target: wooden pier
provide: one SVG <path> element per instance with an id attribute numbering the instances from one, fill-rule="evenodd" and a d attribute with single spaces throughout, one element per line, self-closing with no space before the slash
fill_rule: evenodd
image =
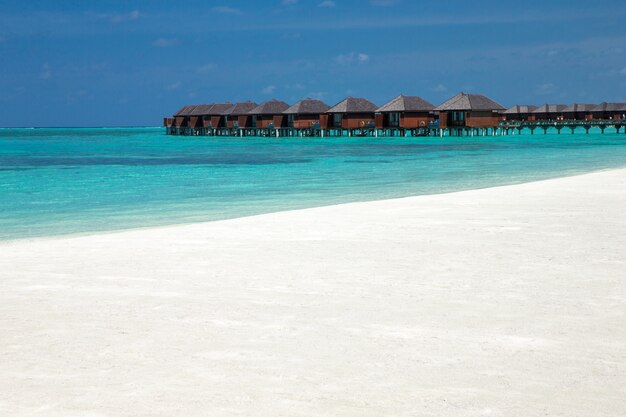
<path id="1" fill-rule="evenodd" d="M 618 134 L 623 129 L 626 134 L 626 120 L 565 120 L 547 121 L 543 120 L 541 121 L 509 121 L 501 122 L 498 128 L 506 135 L 513 133 L 521 134 L 526 128 L 532 135 L 536 129 L 543 130 L 544 134 L 547 134 L 548 130 L 552 129 L 556 130 L 559 135 L 563 129 L 569 130 L 573 135 L 577 131 L 583 130 L 588 134 L 591 128 L 598 128 L 604 134 L 606 129 L 614 129 Z"/>
<path id="2" fill-rule="evenodd" d="M 505 134 L 504 130 L 495 127 L 487 128 L 465 128 L 461 127 L 447 128 L 441 128 L 434 126 L 429 126 L 415 129 L 367 127 L 351 129 L 332 128 L 328 129 L 322 129 L 318 127 L 306 128 L 276 128 L 272 127 L 264 128 L 220 128 L 216 129 L 208 128 L 183 128 L 171 126 L 166 128 L 168 135 L 181 136 L 233 137 L 274 137 L 278 138 L 335 137 L 361 137 L 384 138 L 417 137 L 450 137 L 465 136 L 469 137 L 490 136 L 496 136 Z"/>
<path id="3" fill-rule="evenodd" d="M 183 136 L 233 137 L 273 137 L 280 138 L 289 137 L 293 138 L 320 137 L 405 137 L 431 136 L 435 135 L 435 130 L 427 127 L 414 129 L 364 127 L 360 128 L 350 129 L 335 128 L 323 129 L 319 127 L 301 128 L 292 128 L 286 127 L 276 128 L 272 127 L 262 128 L 220 128 L 216 129 L 210 128 L 195 128 L 170 126 L 166 128 L 168 135 Z"/>
<path id="4" fill-rule="evenodd" d="M 275 128 L 271 126 L 266 128 L 196 128 L 171 126 L 166 128 L 168 135 L 183 136 L 233 137 L 272 137 L 281 138 L 332 137 L 372 137 L 376 138 L 411 137 L 472 137 L 505 136 L 529 132 L 532 136 L 537 128 L 545 134 L 552 130 L 560 134 L 564 130 L 572 134 L 579 132 L 589 133 L 592 128 L 597 128 L 604 134 L 607 129 L 626 134 L 626 120 L 592 120 L 588 121 L 565 120 L 561 121 L 508 121 L 499 123 L 497 127 L 452 127 L 440 128 L 437 123 L 432 123 L 425 127 L 413 129 L 393 128 L 379 128 L 372 126 L 353 129 L 343 129 L 337 128 L 325 129 L 315 126 L 308 128 Z"/>

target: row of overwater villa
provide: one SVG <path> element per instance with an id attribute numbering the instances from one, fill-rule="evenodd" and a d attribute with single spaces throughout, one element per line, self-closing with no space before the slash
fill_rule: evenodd
<path id="1" fill-rule="evenodd" d="M 252 102 L 188 105 L 163 121 L 169 135 L 218 136 L 376 136 L 477 136 L 521 133 L 526 128 L 532 133 L 539 127 L 545 132 L 554 128 L 560 133 L 562 128 L 570 128 L 573 133 L 578 128 L 586 130 L 596 127 L 603 132 L 608 127 L 626 132 L 626 103 L 578 104 L 517 105 L 507 109 L 485 95 L 460 93 L 437 107 L 420 97 L 400 95 L 381 107 L 364 98 L 348 97 L 332 107 L 320 100 L 308 98 L 300 101 L 291 106 L 285 102 L 273 99 L 260 104 Z"/>

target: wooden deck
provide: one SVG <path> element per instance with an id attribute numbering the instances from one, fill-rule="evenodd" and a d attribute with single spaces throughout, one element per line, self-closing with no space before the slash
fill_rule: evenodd
<path id="1" fill-rule="evenodd" d="M 167 127 L 167 135 L 197 136 L 224 137 L 298 137 L 306 138 L 307 137 L 396 137 L 419 136 L 432 136 L 434 131 L 427 127 L 415 129 L 408 129 L 392 128 L 384 129 L 372 127 L 367 127 L 352 129 L 344 129 L 338 128 L 322 129 L 318 127 L 302 129 L 294 128 L 221 128 L 217 129 L 207 128 L 187 128 Z"/>
<path id="2" fill-rule="evenodd" d="M 587 121 L 569 120 L 560 120 L 558 121 L 504 121 L 493 127 L 476 127 L 458 126 L 442 128 L 436 123 L 432 123 L 425 127 L 414 129 L 392 128 L 378 128 L 371 126 L 354 129 L 347 129 L 335 128 L 325 129 L 314 127 L 304 129 L 294 128 L 209 128 L 167 127 L 165 132 L 169 135 L 182 136 L 236 137 L 302 137 L 373 137 L 377 138 L 396 137 L 421 137 L 425 136 L 436 137 L 461 136 L 472 137 L 514 135 L 529 132 L 533 135 L 538 128 L 546 134 L 550 131 L 556 131 L 559 135 L 563 129 L 572 133 L 581 132 L 589 133 L 592 128 L 598 128 L 603 134 L 608 129 L 613 130 L 617 133 L 626 132 L 626 120 L 591 120 Z"/>
<path id="3" fill-rule="evenodd" d="M 551 129 L 555 129 L 559 135 L 563 129 L 569 130 L 573 135 L 577 131 L 584 130 L 586 134 L 593 128 L 599 128 L 603 134 L 606 129 L 615 129 L 618 134 L 622 129 L 626 134 L 626 120 L 548 120 L 542 121 L 505 121 L 500 123 L 499 127 L 505 134 L 516 133 L 520 133 L 525 129 L 529 131 L 532 135 L 536 129 L 542 129 L 545 135 Z"/>

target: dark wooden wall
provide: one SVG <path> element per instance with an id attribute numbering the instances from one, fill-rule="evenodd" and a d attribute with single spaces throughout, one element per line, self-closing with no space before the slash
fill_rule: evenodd
<path id="1" fill-rule="evenodd" d="M 447 128 L 448 126 L 448 122 L 447 124 L 448 118 L 448 113 L 443 111 L 439 113 L 439 124 L 440 128 Z"/>
<path id="2" fill-rule="evenodd" d="M 434 115 L 427 112 L 409 112 L 401 114 L 400 121 L 400 127 L 407 129 L 413 129 L 421 127 L 427 127 L 429 123 L 434 120 Z"/>
<path id="3" fill-rule="evenodd" d="M 365 127 L 369 123 L 375 123 L 375 117 L 374 113 L 349 113 L 344 115 L 342 121 L 342 129 L 356 129 Z"/>
<path id="4" fill-rule="evenodd" d="M 320 118 L 321 120 L 320 114 L 302 114 L 300 115 L 295 115 L 293 125 L 294 128 L 301 129 L 306 129 L 310 128 L 315 123 L 320 123 L 321 126 Z"/>
<path id="5" fill-rule="evenodd" d="M 470 127 L 497 127 L 499 123 L 500 119 L 499 114 L 491 111 L 486 111 L 482 112 L 473 111 L 466 114 L 465 126 Z"/>

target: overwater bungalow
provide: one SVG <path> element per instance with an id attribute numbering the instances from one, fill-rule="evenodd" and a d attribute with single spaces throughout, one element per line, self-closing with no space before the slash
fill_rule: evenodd
<path id="1" fill-rule="evenodd" d="M 594 119 L 611 120 L 626 120 L 626 103 L 622 103 L 610 102 L 612 103 L 603 102 L 592 109 L 591 113 Z"/>
<path id="2" fill-rule="evenodd" d="M 346 129 L 351 130 L 374 126 L 375 122 L 375 113 L 378 108 L 378 106 L 366 99 L 362 98 L 348 97 L 326 111 L 326 117 L 321 117 L 321 122 L 323 128 L 338 129 Z"/>
<path id="3" fill-rule="evenodd" d="M 376 128 L 388 128 L 415 129 L 428 126 L 434 119 L 434 105 L 418 96 L 409 96 L 399 95 L 381 107 L 376 110 Z"/>
<path id="4" fill-rule="evenodd" d="M 287 127 L 287 117 L 282 113 L 289 108 L 288 104 L 282 101 L 271 99 L 257 106 L 248 112 L 251 117 L 251 127 L 263 129 L 272 128 Z"/>
<path id="5" fill-rule="evenodd" d="M 189 119 L 191 112 L 199 105 L 188 105 L 183 107 L 173 115 L 174 117 L 174 127 L 179 128 L 185 128 L 189 126 Z"/>
<path id="6" fill-rule="evenodd" d="M 252 127 L 252 118 L 249 112 L 258 106 L 258 104 L 250 101 L 236 103 L 221 114 L 224 116 L 224 122 L 227 128 L 231 129 L 236 128 L 241 128 Z"/>
<path id="7" fill-rule="evenodd" d="M 529 119 L 529 120 L 533 121 L 542 120 L 563 120 L 563 111 L 567 106 L 563 104 L 544 104 L 533 111 Z"/>
<path id="8" fill-rule="evenodd" d="M 461 92 L 436 108 L 435 111 L 439 111 L 439 120 L 440 128 L 493 128 L 498 126 L 500 119 L 500 113 L 506 109 L 491 99 L 483 95 L 477 94 L 468 94 Z"/>
<path id="9" fill-rule="evenodd" d="M 168 135 L 232 136 L 273 136 L 278 137 L 313 136 L 317 137 L 351 135 L 376 137 L 399 136 L 443 136 L 509 135 L 528 128 L 532 134 L 536 129 L 555 130 L 559 133 L 565 128 L 573 131 L 582 128 L 588 133 L 594 127 L 604 132 L 606 128 L 615 129 L 618 133 L 626 128 L 626 103 L 603 103 L 596 105 L 575 103 L 569 106 L 561 104 L 547 104 L 537 107 L 530 105 L 517 105 L 507 109 L 484 95 L 460 93 L 436 107 L 420 97 L 400 95 L 381 107 L 363 98 L 348 97 L 332 107 L 319 100 L 306 98 L 290 107 L 287 103 L 274 99 L 267 101 L 260 105 L 250 101 L 236 103 L 200 104 L 184 106 L 171 116 L 162 119 Z"/>
<path id="10" fill-rule="evenodd" d="M 503 120 L 510 121 L 528 121 L 533 111 L 537 109 L 537 106 L 531 105 L 516 105 L 503 112 Z"/>
<path id="11" fill-rule="evenodd" d="M 163 126 L 167 128 L 168 128 L 168 132 L 173 127 L 175 122 L 175 118 L 171 117 L 164 117 L 163 120 Z"/>
<path id="12" fill-rule="evenodd" d="M 226 102 L 228 103 L 221 103 L 213 104 L 209 110 L 204 114 L 203 123 L 203 127 L 211 129 L 224 128 L 226 127 L 224 112 L 235 106 L 233 105 L 235 104 Z"/>
<path id="13" fill-rule="evenodd" d="M 330 106 L 320 100 L 308 98 L 300 101 L 287 109 L 283 112 L 287 117 L 287 127 L 298 129 L 308 129 L 314 126 L 319 126 L 321 116 L 329 110 Z"/>
<path id="14" fill-rule="evenodd" d="M 583 104 L 573 103 L 562 110 L 563 118 L 566 120 L 590 120 L 593 118 L 592 111 L 596 106 L 595 104 Z"/>
<path id="15" fill-rule="evenodd" d="M 189 116 L 188 127 L 194 129 L 196 129 L 204 127 L 204 117 L 208 115 L 210 111 L 214 104 L 199 104 L 194 109 L 189 112 Z"/>

